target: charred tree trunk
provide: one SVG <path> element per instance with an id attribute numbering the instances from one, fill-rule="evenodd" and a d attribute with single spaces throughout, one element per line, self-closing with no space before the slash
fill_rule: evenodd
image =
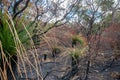
<path id="1" fill-rule="evenodd" d="M 77 74 L 79 70 L 78 67 L 78 60 L 76 60 L 76 59 L 72 57 L 72 61 L 71 65 L 72 69 L 65 75 L 60 79 L 63 80 L 71 80 L 71 78 L 73 78 L 76 74 L 76 72 Z"/>
<path id="2" fill-rule="evenodd" d="M 17 80 L 18 79 L 17 66 L 17 56 L 16 55 L 11 58 L 10 59 L 10 65 L 12 69 L 14 75 L 16 79 Z M 14 80 L 12 73 L 10 70 L 9 66 L 7 69 L 7 74 L 8 80 Z"/>
<path id="3" fill-rule="evenodd" d="M 72 43 L 72 48 L 74 48 L 76 46 L 77 42 L 73 40 Z"/>
<path id="4" fill-rule="evenodd" d="M 71 64 L 72 68 L 71 75 L 75 75 L 77 73 L 78 69 L 78 59 L 76 59 L 72 57 L 72 66 Z"/>
<path id="5" fill-rule="evenodd" d="M 89 69 L 90 67 L 90 61 L 88 59 L 87 63 L 87 67 L 84 80 L 88 80 Z"/>
<path id="6" fill-rule="evenodd" d="M 43 54 L 44 58 L 45 61 L 47 58 L 47 54 Z"/>
<path id="7" fill-rule="evenodd" d="M 3 62 L 3 60 L 1 61 L 0 68 L 3 70 L 1 71 L 7 70 L 7 76 L 8 80 L 14 80 L 14 78 L 17 80 L 18 80 L 17 66 L 17 56 L 15 56 L 17 55 L 13 56 L 9 59 L 8 60 L 10 67 L 11 65 L 12 70 L 13 71 L 11 72 L 10 68 L 6 62 Z M 6 66 L 4 68 L 4 63 Z M 14 73 L 13 74 L 12 75 L 12 72 Z M 13 78 L 13 75 L 14 74 L 14 76 Z"/>

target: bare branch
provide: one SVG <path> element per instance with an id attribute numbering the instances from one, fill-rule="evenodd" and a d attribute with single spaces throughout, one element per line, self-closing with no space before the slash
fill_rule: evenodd
<path id="1" fill-rule="evenodd" d="M 18 12 L 14 11 L 17 12 L 13 15 L 13 19 L 15 19 L 17 15 L 18 15 L 24 11 L 27 7 L 30 1 L 31 0 L 27 0 L 24 7 L 20 10 Z M 20 0 L 18 4 L 15 6 L 18 6 L 20 4 L 21 0 Z M 15 10 L 16 10 L 16 9 L 15 8 Z"/>
<path id="2" fill-rule="evenodd" d="M 17 8 L 19 5 L 23 0 L 20 0 L 16 2 L 16 0 L 15 1 L 14 0 L 15 4 L 13 8 L 13 14 L 17 13 L 16 12 Z"/>

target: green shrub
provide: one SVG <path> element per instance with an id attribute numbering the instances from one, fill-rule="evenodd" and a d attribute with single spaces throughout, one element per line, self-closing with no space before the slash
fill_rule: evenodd
<path id="1" fill-rule="evenodd" d="M 85 53 L 87 52 L 88 48 L 86 47 L 82 47 L 84 48 L 75 48 L 72 50 L 70 55 L 75 59 L 77 60 L 78 59 L 81 57 L 85 56 L 86 54 Z"/>
<path id="2" fill-rule="evenodd" d="M 76 60 L 80 58 L 81 55 L 80 52 L 81 54 L 80 50 L 76 49 L 75 48 L 72 52 L 71 50 L 71 56 Z"/>
<path id="3" fill-rule="evenodd" d="M 1 47 L 0 52 L 0 74 L 2 74 L 2 76 L 0 77 L 4 78 L 6 77 L 7 79 L 8 80 L 14 80 L 17 76 L 17 72 L 16 74 L 17 70 L 17 63 L 16 65 L 17 61 L 17 56 L 16 43 L 14 35 L 15 36 L 14 32 L 15 34 L 12 23 L 11 24 L 9 18 L 8 20 L 8 15 L 6 14 L 5 16 L 5 14 L 1 16 L 0 21 L 0 49 Z M 4 76 L 5 75 L 6 75 L 8 76 Z"/>
<path id="4" fill-rule="evenodd" d="M 4 20 L 4 16 L 1 20 L 0 27 L 0 39 L 2 46 L 4 52 L 6 56 L 10 55 L 11 56 L 16 55 L 16 51 L 14 39 L 9 27 L 8 23 L 7 23 L 5 18 Z"/>
<path id="5" fill-rule="evenodd" d="M 77 35 L 73 35 L 75 36 L 72 36 L 72 47 L 74 47 L 77 43 L 78 41 L 82 47 L 83 45 L 84 47 L 85 42 L 86 43 L 82 36 Z"/>

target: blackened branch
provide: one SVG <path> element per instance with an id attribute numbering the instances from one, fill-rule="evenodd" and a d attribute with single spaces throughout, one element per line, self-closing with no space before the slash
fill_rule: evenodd
<path id="1" fill-rule="evenodd" d="M 13 15 L 13 21 L 15 19 L 17 15 L 23 12 L 27 7 L 30 1 L 31 0 L 27 0 L 24 7 Z M 19 5 L 18 3 L 17 7 Z"/>

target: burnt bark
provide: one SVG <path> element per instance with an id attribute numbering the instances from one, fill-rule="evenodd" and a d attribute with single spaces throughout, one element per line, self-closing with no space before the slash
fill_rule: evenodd
<path id="1" fill-rule="evenodd" d="M 18 79 L 17 66 L 17 56 L 16 55 L 11 58 L 10 59 L 10 64 L 14 75 L 16 79 L 17 80 Z M 14 79 L 9 67 L 7 69 L 7 74 L 8 80 L 14 80 Z"/>
<path id="2" fill-rule="evenodd" d="M 76 61 L 76 59 L 72 57 L 72 64 L 71 65 L 72 69 L 65 75 L 60 79 L 63 80 L 70 80 L 77 74 L 79 70 L 78 65 L 78 58 Z"/>
<path id="3" fill-rule="evenodd" d="M 84 80 L 88 80 L 88 77 L 90 65 L 90 61 L 88 59 L 87 66 L 85 76 Z"/>
<path id="4" fill-rule="evenodd" d="M 15 55 L 10 58 L 8 60 L 9 63 L 6 62 L 2 60 L 1 61 L 0 68 L 3 70 L 1 71 L 7 70 L 7 76 L 8 80 L 14 80 L 15 77 L 16 80 L 18 79 L 17 65 L 17 56 Z M 12 70 L 12 72 L 11 71 L 10 68 L 11 66 Z M 13 78 L 13 76 L 14 73 L 14 75 L 15 76 Z M 10 65 L 9 67 L 8 64 Z M 3 66 L 6 65 L 5 67 Z M 12 73 L 13 71 L 13 73 L 12 75 Z"/>
<path id="5" fill-rule="evenodd" d="M 19 4 L 24 0 L 18 0 L 20 1 L 16 2 L 13 8 L 13 21 L 17 16 L 18 15 L 21 13 L 27 8 L 30 1 L 31 0 L 27 0 L 24 7 L 20 10 L 18 11 L 16 11 L 18 6 L 19 6 Z"/>

